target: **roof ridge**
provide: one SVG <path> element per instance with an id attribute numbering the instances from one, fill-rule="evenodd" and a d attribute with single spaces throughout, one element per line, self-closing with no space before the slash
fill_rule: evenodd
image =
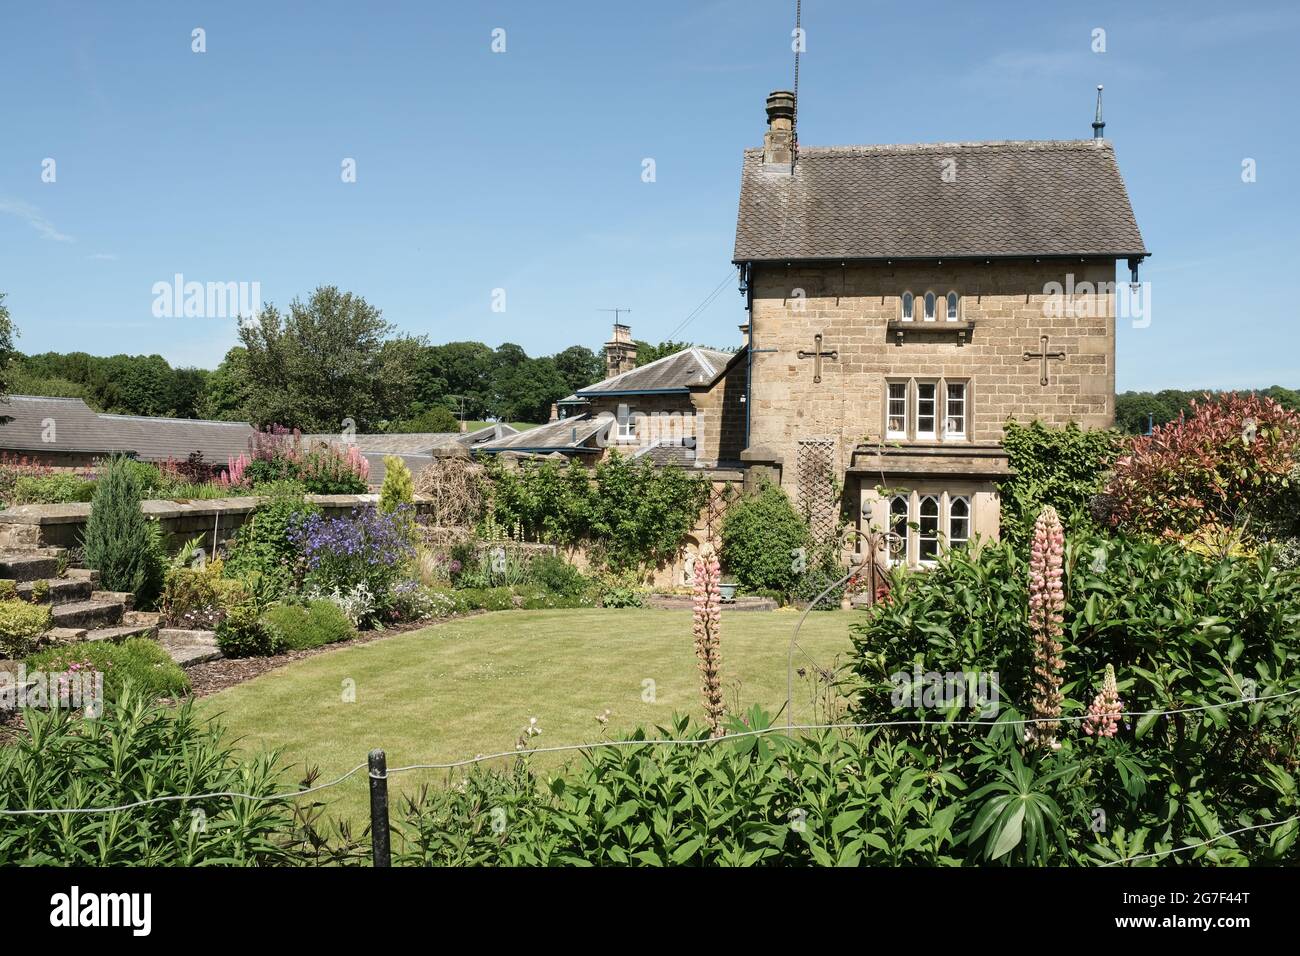
<path id="1" fill-rule="evenodd" d="M 946 141 L 926 143 L 886 144 L 849 144 L 818 146 L 800 145 L 799 151 L 801 156 L 808 153 L 821 154 L 903 153 L 958 149 L 995 149 L 1005 151 L 1052 151 L 1056 150 L 1093 151 L 1114 150 L 1110 140 L 1089 138 L 1068 140 L 1001 140 L 979 141 Z M 761 146 L 744 149 L 746 155 L 763 153 Z"/>
<path id="2" fill-rule="evenodd" d="M 249 423 L 202 419 L 194 419 L 164 416 L 147 416 L 112 413 L 96 412 L 95 417 L 147 422 L 168 422 L 184 424 L 209 424 L 245 428 L 250 430 L 253 426 Z"/>

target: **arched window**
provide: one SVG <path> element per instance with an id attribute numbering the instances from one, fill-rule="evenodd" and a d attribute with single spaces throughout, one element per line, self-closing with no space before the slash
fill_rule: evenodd
<path id="1" fill-rule="evenodd" d="M 927 292 L 924 301 L 924 321 L 934 321 L 936 316 L 936 295 L 932 292 Z"/>
<path id="2" fill-rule="evenodd" d="M 958 306 L 959 300 L 956 291 L 950 291 L 947 296 L 947 313 L 946 315 L 947 321 L 954 322 L 958 320 Z"/>
<path id="3" fill-rule="evenodd" d="M 937 558 L 939 546 L 939 501 L 937 497 L 927 495 L 920 498 L 917 544 L 918 561 L 922 563 L 932 562 Z"/>
<path id="4" fill-rule="evenodd" d="M 969 498 L 960 496 L 951 498 L 949 503 L 948 544 L 949 548 L 957 548 L 964 547 L 970 538 L 970 507 Z"/>
<path id="5" fill-rule="evenodd" d="M 914 296 L 910 291 L 904 293 L 902 297 L 902 321 L 913 321 Z"/>
<path id="6" fill-rule="evenodd" d="M 889 525 L 891 536 L 889 543 L 889 559 L 891 564 L 906 564 L 908 539 L 909 498 L 905 495 L 895 495 L 890 502 L 890 512 Z"/>

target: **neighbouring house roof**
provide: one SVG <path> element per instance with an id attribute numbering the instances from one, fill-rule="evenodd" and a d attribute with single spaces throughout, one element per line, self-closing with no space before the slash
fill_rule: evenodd
<path id="1" fill-rule="evenodd" d="M 362 452 L 363 457 L 367 460 L 370 466 L 366 484 L 373 487 L 382 486 L 386 473 L 386 464 L 385 459 L 395 453 L 389 452 Z M 418 476 L 425 467 L 433 462 L 434 458 L 433 454 L 396 454 L 405 463 L 413 476 Z"/>
<path id="2" fill-rule="evenodd" d="M 365 456 L 389 454 L 429 457 L 434 450 L 455 446 L 472 449 L 484 443 L 519 433 L 514 427 L 503 423 L 494 423 L 471 432 L 407 433 L 374 433 L 356 434 L 345 440 L 340 434 L 315 433 L 302 436 L 304 440 L 316 442 L 353 443 Z"/>
<path id="3" fill-rule="evenodd" d="M 556 451 L 565 454 L 593 454 L 601 451 L 596 439 L 612 426 L 612 419 L 593 417 L 583 413 L 475 446 L 474 450 L 493 453 L 510 452 L 536 454 L 548 454 Z"/>
<path id="4" fill-rule="evenodd" d="M 1102 138 L 1076 141 L 1022 141 L 799 148 L 793 174 L 788 165 L 764 166 L 762 149 L 745 150 L 733 261 L 1038 256 L 1101 256 L 1118 258 L 1147 255 L 1110 142 Z"/>
<path id="5" fill-rule="evenodd" d="M 193 452 L 201 452 L 208 463 L 224 464 L 230 456 L 246 451 L 254 428 L 246 423 L 120 415 L 94 412 L 82 399 L 14 395 L 0 401 L 0 417 L 9 419 L 0 423 L 0 450 L 38 455 L 66 453 L 100 455 L 128 453 L 148 461 L 184 460 Z"/>
<path id="6" fill-rule="evenodd" d="M 697 347 L 691 347 L 578 390 L 572 398 L 579 399 L 606 396 L 665 393 L 687 393 L 693 388 L 706 387 L 714 383 L 738 354 Z"/>

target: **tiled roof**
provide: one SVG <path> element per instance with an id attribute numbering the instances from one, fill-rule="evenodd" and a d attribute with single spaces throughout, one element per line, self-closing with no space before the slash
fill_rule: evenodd
<path id="1" fill-rule="evenodd" d="M 159 461 L 171 458 L 182 460 L 198 450 L 210 464 L 224 464 L 230 456 L 246 451 L 253 428 L 245 423 L 119 415 L 96 413 L 80 399 L 14 395 L 0 402 L 0 415 L 11 420 L 0 424 L 0 449 L 17 452 L 98 454 L 133 453 L 142 460 Z"/>
<path id="2" fill-rule="evenodd" d="M 578 390 L 575 397 L 583 398 L 643 392 L 672 391 L 686 392 L 691 388 L 710 385 L 721 375 L 736 354 L 709 349 L 691 347 Z"/>
<path id="3" fill-rule="evenodd" d="M 352 435 L 350 439 L 365 456 L 389 454 L 420 456 L 428 456 L 436 449 L 455 445 L 470 448 L 504 437 L 517 434 L 518 430 L 508 424 L 494 423 L 472 432 L 410 433 L 368 433 Z M 314 433 L 303 436 L 305 441 L 342 443 L 343 439 L 339 434 Z"/>
<path id="4" fill-rule="evenodd" d="M 762 149 L 745 150 L 733 261 L 832 259 L 930 258 L 1083 255 L 1122 257 L 1147 254 L 1110 143 L 1103 139 L 800 148 L 793 175 L 787 165 L 764 166 Z"/>

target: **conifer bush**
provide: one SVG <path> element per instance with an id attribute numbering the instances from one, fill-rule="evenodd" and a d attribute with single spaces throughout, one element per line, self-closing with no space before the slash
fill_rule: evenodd
<path id="1" fill-rule="evenodd" d="M 379 504 L 380 511 L 392 513 L 404 504 L 410 505 L 414 499 L 414 480 L 409 468 L 399 456 L 389 455 L 384 457 L 385 475 L 381 488 Z"/>
<path id="2" fill-rule="evenodd" d="M 166 566 L 157 524 L 146 517 L 141 510 L 144 488 L 130 459 L 115 456 L 105 464 L 92 501 L 92 508 L 83 533 L 84 562 L 88 567 L 100 571 L 102 587 L 106 590 L 134 593 L 137 607 L 150 607 L 161 591 Z"/>

